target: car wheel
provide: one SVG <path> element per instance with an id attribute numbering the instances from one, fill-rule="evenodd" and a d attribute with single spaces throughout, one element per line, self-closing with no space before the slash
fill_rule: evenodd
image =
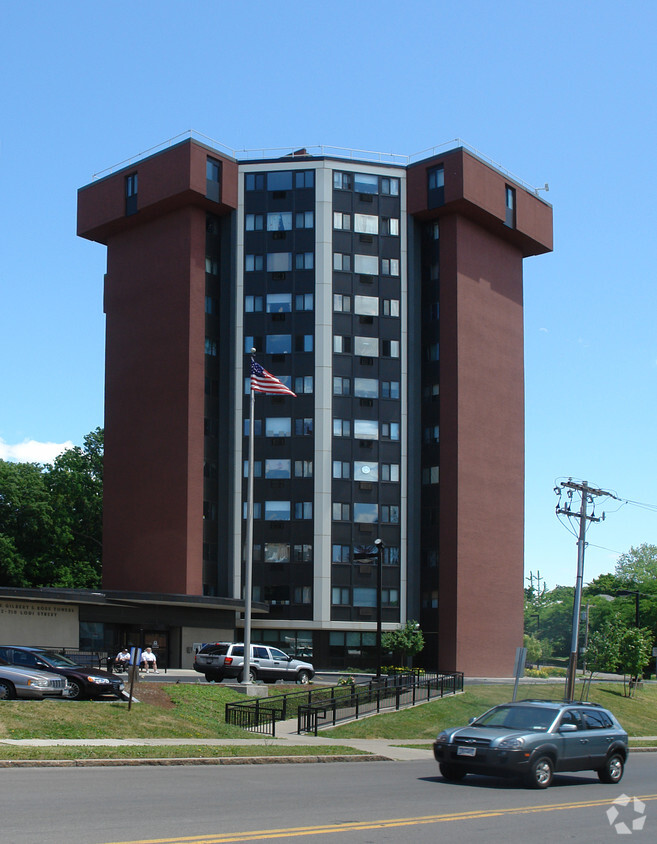
<path id="1" fill-rule="evenodd" d="M 303 684 L 308 684 L 310 681 L 310 676 L 309 672 L 304 670 L 299 672 L 297 679 L 298 683 Z"/>
<path id="2" fill-rule="evenodd" d="M 539 756 L 531 763 L 529 772 L 526 778 L 526 782 L 529 787 L 534 788 L 545 789 L 551 784 L 553 777 L 554 765 L 552 759 L 547 756 Z"/>
<path id="3" fill-rule="evenodd" d="M 13 686 L 9 681 L 5 680 L 0 680 L 0 701 L 5 700 L 11 700 L 16 697 L 15 690 Z"/>
<path id="4" fill-rule="evenodd" d="M 439 770 L 444 779 L 451 781 L 460 781 L 467 775 L 467 771 L 458 766 L 447 763 L 439 763 Z"/>
<path id="5" fill-rule="evenodd" d="M 250 676 L 250 682 L 254 683 L 257 679 L 257 674 L 255 669 L 254 668 L 250 668 L 249 672 Z M 244 681 L 244 674 L 243 672 L 239 675 L 238 679 L 239 683 Z"/>
<path id="6" fill-rule="evenodd" d="M 612 753 L 605 761 L 604 765 L 597 770 L 598 777 L 602 783 L 609 784 L 616 784 L 622 779 L 624 771 L 624 761 L 621 755 L 617 753 Z"/>
<path id="7" fill-rule="evenodd" d="M 80 700 L 84 698 L 84 694 L 83 689 L 80 683 L 72 678 L 68 680 L 69 685 L 69 689 L 68 700 Z"/>

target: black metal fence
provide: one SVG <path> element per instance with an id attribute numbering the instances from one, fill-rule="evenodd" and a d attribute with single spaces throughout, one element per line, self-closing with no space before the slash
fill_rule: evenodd
<path id="1" fill-rule="evenodd" d="M 423 674 L 413 673 L 375 678 L 368 682 L 343 684 L 257 699 L 252 701 L 225 704 L 225 722 L 245 729 L 275 737 L 276 723 L 296 717 L 298 733 L 311 732 L 317 735 L 320 726 L 334 725 L 340 721 L 349 720 L 390 708 L 398 709 L 454 693 L 463 690 L 463 674 L 459 672 L 443 674 Z"/>

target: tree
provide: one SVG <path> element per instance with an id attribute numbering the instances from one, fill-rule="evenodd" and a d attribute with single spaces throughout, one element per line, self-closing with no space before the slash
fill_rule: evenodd
<path id="1" fill-rule="evenodd" d="M 643 543 L 637 547 L 631 547 L 629 551 L 619 557 L 615 569 L 616 577 L 622 581 L 625 587 L 640 587 L 647 583 L 654 583 L 657 579 L 657 545 Z"/>
<path id="2" fill-rule="evenodd" d="M 102 537 L 102 484 L 103 430 L 97 429 L 84 437 L 84 448 L 75 447 L 58 456 L 52 465 L 42 466 L 35 463 L 14 463 L 0 460 L 0 586 L 33 587 L 97 588 L 100 584 Z"/>
<path id="3" fill-rule="evenodd" d="M 0 585 L 20 587 L 46 584 L 40 583 L 40 570 L 48 556 L 51 540 L 55 527 L 52 508 L 41 467 L 35 463 L 16 463 L 0 460 Z"/>
<path id="4" fill-rule="evenodd" d="M 421 652 L 425 644 L 423 634 L 417 622 L 413 620 L 408 620 L 405 625 L 399 627 L 395 630 L 384 633 L 381 639 L 382 647 L 386 650 L 391 651 L 400 657 L 402 665 L 406 665 L 407 659 L 412 657 Z"/>
<path id="5" fill-rule="evenodd" d="M 538 663 L 543 653 L 542 644 L 535 636 L 531 635 L 525 634 L 523 638 L 523 645 L 527 650 L 527 662 L 534 664 Z"/>
<path id="6" fill-rule="evenodd" d="M 634 627 L 624 629 L 620 640 L 619 657 L 619 666 L 625 676 L 629 675 L 633 680 L 629 687 L 629 696 L 632 696 L 633 690 L 635 695 L 638 681 L 650 659 L 651 653 L 652 634 L 650 630 Z"/>
<path id="7" fill-rule="evenodd" d="M 584 662 L 589 671 L 588 684 L 589 688 L 594 674 L 602 672 L 615 673 L 617 669 L 620 657 L 620 642 L 625 630 L 624 625 L 618 614 L 614 613 L 589 634 L 587 646 L 584 655 Z"/>

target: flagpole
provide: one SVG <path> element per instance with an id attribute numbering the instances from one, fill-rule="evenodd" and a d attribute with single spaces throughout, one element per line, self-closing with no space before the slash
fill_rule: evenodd
<path id="1" fill-rule="evenodd" d="M 254 479 L 254 438 L 255 394 L 251 379 L 252 374 L 250 371 L 249 375 L 250 393 L 250 412 L 248 462 L 247 507 L 246 552 L 244 591 L 244 658 L 242 683 L 251 683 L 250 671 L 251 619 L 252 587 L 253 535 Z M 251 348 L 251 363 L 253 363 L 256 349 Z"/>

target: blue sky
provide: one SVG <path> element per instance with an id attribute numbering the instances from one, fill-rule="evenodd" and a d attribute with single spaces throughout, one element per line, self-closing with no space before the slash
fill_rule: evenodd
<path id="1" fill-rule="evenodd" d="M 210 2 L 106 3 L 5 0 L 0 5 L 0 73 L 4 84 L 0 120 L 0 458 L 46 461 L 65 443 L 81 444 L 85 434 L 103 423 L 104 320 L 101 301 L 106 249 L 76 237 L 76 191 L 95 174 L 191 128 L 236 149 L 326 145 L 408 154 L 460 138 L 530 184 L 551 186 L 545 197 L 554 206 L 555 252 L 525 261 L 526 393 L 526 567 L 552 585 L 575 583 L 576 541 L 555 518 L 555 479 L 573 476 L 636 502 L 656 505 L 657 333 L 654 326 L 657 301 L 654 264 L 657 79 L 654 42 L 657 5 L 650 2 L 422 2 L 238 3 Z M 613 569 L 618 555 L 643 542 L 657 542 L 657 509 L 612 502 L 606 520 L 589 530 L 584 580 Z"/>

